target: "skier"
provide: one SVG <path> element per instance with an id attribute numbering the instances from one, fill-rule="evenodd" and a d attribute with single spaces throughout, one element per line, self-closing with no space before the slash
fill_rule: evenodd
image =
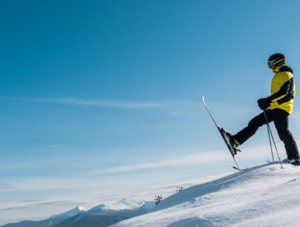
<path id="1" fill-rule="evenodd" d="M 273 72 L 275 74 L 271 83 L 271 96 L 266 98 L 262 98 L 257 101 L 260 109 L 265 110 L 266 115 L 269 122 L 274 121 L 280 140 L 283 141 L 285 146 L 287 157 L 288 158 L 283 161 L 298 166 L 300 165 L 299 154 L 296 142 L 288 128 L 288 121 L 289 116 L 292 112 L 295 93 L 295 86 L 292 68 L 285 65 L 286 57 L 285 55 L 279 53 L 271 55 L 268 61 L 268 66 Z M 267 123 L 264 113 L 262 113 L 252 119 L 247 126 L 235 135 L 230 134 L 230 142 L 232 147 L 237 147 L 242 144 L 255 134 L 259 127 L 260 127 Z"/>

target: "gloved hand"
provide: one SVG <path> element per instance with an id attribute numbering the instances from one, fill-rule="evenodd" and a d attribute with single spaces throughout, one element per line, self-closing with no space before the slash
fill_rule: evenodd
<path id="1" fill-rule="evenodd" d="M 261 110 L 265 110 L 270 107 L 271 100 L 268 98 L 262 98 L 257 101 L 258 102 L 258 106 L 259 106 Z"/>

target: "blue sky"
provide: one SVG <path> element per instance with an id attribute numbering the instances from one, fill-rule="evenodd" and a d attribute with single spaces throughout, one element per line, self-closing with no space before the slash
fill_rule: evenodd
<path id="1" fill-rule="evenodd" d="M 0 122 L 1 126 L 0 137 L 0 224 L 27 219 L 39 220 L 80 205 L 89 209 L 104 202 L 114 202 L 126 197 L 135 197 L 152 200 L 156 194 L 171 195 L 177 185 L 189 186 L 231 172 L 233 161 L 201 101 L 202 95 L 219 125 L 234 133 L 245 127 L 249 120 L 260 112 L 256 100 L 269 95 L 272 73 L 267 66 L 267 58 L 274 53 L 281 52 L 287 56 L 287 64 L 294 68 L 296 87 L 300 86 L 297 76 L 300 69 L 299 34 L 299 1 L 223 1 L 182 0 L 162 1 L 22 1 L 2 0 L 0 4 L 1 45 L 0 58 Z M 243 152 L 237 158 L 242 167 L 262 164 L 271 156 L 268 145 L 267 128 L 263 128 L 241 148 Z M 290 119 L 290 128 L 297 141 L 300 135 L 300 102 L 296 97 L 293 114 Z M 272 126 L 281 156 L 285 158 L 283 146 Z"/>

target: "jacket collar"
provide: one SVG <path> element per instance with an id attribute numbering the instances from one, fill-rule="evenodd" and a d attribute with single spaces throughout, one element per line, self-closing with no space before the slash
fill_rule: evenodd
<path id="1" fill-rule="evenodd" d="M 272 70 L 274 74 L 276 74 L 280 71 L 280 67 L 281 68 L 285 65 L 281 66 L 273 70 Z"/>

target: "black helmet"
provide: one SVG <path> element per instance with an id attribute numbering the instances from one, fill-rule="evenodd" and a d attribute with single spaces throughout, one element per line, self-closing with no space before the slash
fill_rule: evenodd
<path id="1" fill-rule="evenodd" d="M 276 53 L 269 57 L 268 62 L 268 67 L 270 68 L 274 67 L 274 69 L 284 65 L 285 64 L 286 56 L 284 54 Z"/>

